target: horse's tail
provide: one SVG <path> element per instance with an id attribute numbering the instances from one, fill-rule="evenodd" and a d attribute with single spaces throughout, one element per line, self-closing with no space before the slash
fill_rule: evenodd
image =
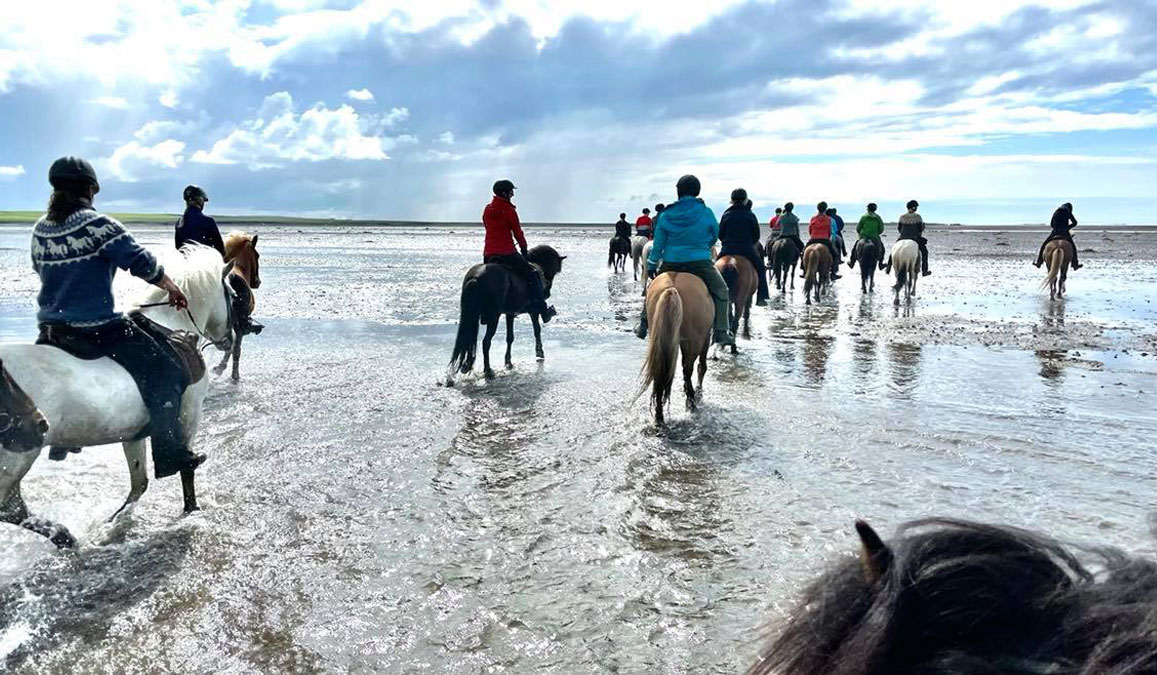
<path id="1" fill-rule="evenodd" d="M 809 284 L 812 283 L 818 283 L 819 265 L 819 256 L 813 251 L 809 256 L 805 250 L 804 260 L 805 272 L 805 276 Z"/>
<path id="2" fill-rule="evenodd" d="M 607 267 L 613 267 L 616 249 L 615 243 L 617 243 L 613 237 L 609 243 L 608 247 L 609 249 Z"/>
<path id="3" fill-rule="evenodd" d="M 682 299 L 677 289 L 672 287 L 662 291 L 657 301 L 645 360 L 642 369 L 643 379 L 636 398 L 653 384 L 652 403 L 662 407 L 664 399 L 668 397 L 674 379 L 680 344 L 680 334 L 684 311 Z"/>
<path id="4" fill-rule="evenodd" d="M 737 295 L 740 279 L 737 264 L 733 262 L 724 266 L 720 272 L 729 290 L 729 294 L 733 296 Z"/>
<path id="5" fill-rule="evenodd" d="M 895 265 L 896 282 L 892 289 L 895 291 L 903 290 L 907 282 L 907 277 L 910 272 L 908 261 L 905 260 Z"/>
<path id="6" fill-rule="evenodd" d="M 1066 252 L 1064 246 L 1058 246 L 1047 256 L 1048 268 L 1048 273 L 1042 282 L 1040 286 L 1042 290 L 1051 288 L 1059 276 L 1062 266 L 1063 266 Z"/>
<path id="7" fill-rule="evenodd" d="M 475 360 L 477 345 L 477 339 L 482 309 L 483 300 L 478 280 L 471 278 L 464 282 L 461 294 L 460 307 L 460 317 L 454 349 L 449 366 L 451 374 L 456 371 L 465 373 L 470 371 Z"/>

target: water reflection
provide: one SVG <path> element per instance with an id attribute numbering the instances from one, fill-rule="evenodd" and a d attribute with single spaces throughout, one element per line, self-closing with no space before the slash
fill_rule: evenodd
<path id="1" fill-rule="evenodd" d="M 827 365 L 831 352 L 835 344 L 835 339 L 829 336 L 815 335 L 808 335 L 803 342 L 803 372 L 806 383 L 817 386 L 822 384 L 826 373 Z"/>
<path id="2" fill-rule="evenodd" d="M 718 487 L 719 473 L 714 466 L 694 460 L 680 453 L 658 450 L 635 459 L 628 464 L 626 477 L 633 493 L 634 505 L 624 513 L 624 532 L 638 550 L 683 560 L 710 563 L 720 552 L 711 548 L 711 543 L 716 541 L 716 534 L 728 527 L 720 512 L 721 500 Z"/>
<path id="3" fill-rule="evenodd" d="M 1049 385 L 1059 385 L 1063 377 L 1069 359 L 1068 350 L 1037 350 L 1034 353 L 1039 362 L 1039 374 Z"/>
<path id="4" fill-rule="evenodd" d="M 891 383 L 891 391 L 900 398 L 911 398 L 917 388 L 921 374 L 922 346 L 918 344 L 898 343 L 888 344 L 886 351 L 892 376 Z"/>

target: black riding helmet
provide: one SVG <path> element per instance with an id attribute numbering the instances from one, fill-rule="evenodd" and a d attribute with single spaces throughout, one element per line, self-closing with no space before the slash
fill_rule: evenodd
<path id="1" fill-rule="evenodd" d="M 49 182 L 55 188 L 60 188 L 67 184 L 90 184 L 99 192 L 100 188 L 96 172 L 90 163 L 81 158 L 73 156 L 65 156 L 54 161 L 49 170 Z"/>
<path id="2" fill-rule="evenodd" d="M 513 182 L 507 179 L 503 179 L 495 182 L 493 186 L 493 193 L 496 195 L 500 195 L 507 192 L 511 192 L 517 189 Z"/>
<path id="3" fill-rule="evenodd" d="M 206 192 L 198 186 L 194 185 L 187 185 L 183 191 L 183 199 L 187 201 L 199 196 L 208 201 L 209 199 Z"/>
<path id="4" fill-rule="evenodd" d="M 650 213 L 650 209 L 645 207 L 642 211 L 643 214 L 646 215 Z"/>
<path id="5" fill-rule="evenodd" d="M 731 201 L 741 203 L 747 200 L 748 195 L 746 190 L 743 188 L 735 188 L 731 193 Z"/>
<path id="6" fill-rule="evenodd" d="M 906 204 L 906 208 L 910 209 L 917 208 L 919 207 L 919 203 L 915 200 L 911 200 Z"/>
<path id="7" fill-rule="evenodd" d="M 680 198 L 686 196 L 698 197 L 701 191 L 701 185 L 699 179 L 693 175 L 688 174 L 681 177 L 676 183 L 677 194 Z"/>

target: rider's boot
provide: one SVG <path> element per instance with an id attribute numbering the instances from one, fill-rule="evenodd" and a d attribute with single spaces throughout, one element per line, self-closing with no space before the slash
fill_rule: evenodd
<path id="1" fill-rule="evenodd" d="M 179 407 L 166 409 L 158 414 L 151 414 L 151 443 L 155 477 L 159 479 L 174 475 L 185 470 L 194 470 L 207 460 L 207 455 L 191 452 L 182 440 L 178 417 Z"/>
<path id="2" fill-rule="evenodd" d="M 234 325 L 234 329 L 242 336 L 250 334 L 259 334 L 265 326 L 253 320 L 251 315 L 252 299 L 252 292 L 248 285 L 239 277 L 231 276 L 231 285 L 235 293 L 233 297 L 232 308 Z"/>
<path id="3" fill-rule="evenodd" d="M 756 306 L 767 306 L 770 295 L 767 280 L 767 276 L 766 271 L 761 271 L 757 269 L 757 274 L 759 279 L 758 284 Z"/>
<path id="4" fill-rule="evenodd" d="M 927 262 L 926 258 L 922 258 L 922 276 L 927 276 L 931 275 Z"/>
<path id="5" fill-rule="evenodd" d="M 640 339 L 646 339 L 648 331 L 648 323 L 645 309 L 634 330 L 634 335 Z"/>
<path id="6" fill-rule="evenodd" d="M 735 342 L 734 337 L 730 331 L 730 308 L 729 301 L 726 297 L 722 298 L 712 296 L 715 308 L 713 327 L 713 340 L 716 344 L 728 346 L 734 346 Z"/>
<path id="7" fill-rule="evenodd" d="M 530 308 L 534 311 L 539 314 L 544 324 L 549 322 L 557 313 L 553 306 L 548 306 L 545 301 L 545 293 L 542 279 L 540 275 L 535 273 L 529 281 L 528 286 L 528 293 L 530 297 Z"/>
<path id="8" fill-rule="evenodd" d="M 735 341 L 734 337 L 729 330 L 715 330 L 713 334 L 713 342 L 718 345 L 725 346 L 735 346 Z"/>

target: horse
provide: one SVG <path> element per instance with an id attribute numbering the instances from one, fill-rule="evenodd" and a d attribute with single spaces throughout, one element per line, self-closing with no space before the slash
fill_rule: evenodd
<path id="1" fill-rule="evenodd" d="M 231 231 L 224 238 L 225 253 L 224 262 L 231 264 L 226 279 L 228 285 L 242 298 L 248 297 L 247 313 L 250 317 L 255 310 L 255 297 L 252 291 L 258 289 L 261 284 L 259 269 L 260 254 L 257 250 L 258 234 L 251 235 L 238 231 Z M 231 351 L 226 350 L 223 359 L 213 370 L 216 375 L 221 375 L 232 357 L 233 365 L 231 378 L 234 382 L 239 381 L 239 361 L 244 333 L 238 329 L 235 316 Z"/>
<path id="2" fill-rule="evenodd" d="M 887 544 L 868 524 L 857 520 L 859 558 L 846 557 L 834 563 L 806 589 L 780 629 L 749 671 L 749 675 L 896 675 L 975 673 L 1086 675 L 1094 673 L 1136 675 L 1157 673 L 1157 562 L 1151 556 L 1135 557 L 1111 548 L 1069 547 L 1050 537 L 1021 529 L 953 519 L 930 519 L 905 523 Z"/>
<path id="3" fill-rule="evenodd" d="M 701 395 L 714 315 L 714 304 L 705 284 L 699 277 L 689 273 L 666 272 L 656 277 L 648 287 L 646 299 L 646 308 L 650 330 L 646 356 L 642 369 L 642 379 L 636 399 L 651 385 L 652 389 L 651 399 L 656 424 L 664 425 L 664 407 L 669 398 L 675 374 L 675 367 L 681 350 L 687 410 L 694 411 Z M 697 358 L 698 360 L 698 394 L 691 380 Z"/>
<path id="4" fill-rule="evenodd" d="M 715 265 L 728 286 L 731 311 L 730 324 L 731 332 L 737 335 L 740 317 L 744 320 L 744 337 L 750 337 L 750 307 L 759 282 L 758 273 L 751 261 L 742 256 L 726 255 L 716 260 Z M 733 355 L 737 353 L 736 345 L 731 345 Z"/>
<path id="5" fill-rule="evenodd" d="M 453 384 L 453 372 L 467 373 L 472 370 L 476 356 L 478 327 L 482 322 L 488 327 L 482 341 L 484 362 L 484 376 L 491 379 L 494 375 L 490 365 L 489 351 L 493 337 L 497 330 L 499 317 L 505 313 L 507 327 L 505 362 L 506 369 L 513 368 L 511 349 L 514 340 L 513 329 L 515 316 L 522 313 L 529 313 L 533 325 L 536 347 L 536 357 L 540 360 L 545 358 L 541 340 L 540 314 L 528 310 L 526 282 L 502 265 L 491 263 L 482 263 L 469 268 L 464 278 L 461 291 L 460 316 L 455 344 L 449 366 L 448 384 Z M 541 245 L 530 249 L 525 257 L 541 271 L 544 279 L 544 295 L 549 299 L 554 277 L 561 272 L 562 262 L 568 256 L 561 256 L 551 246 Z"/>
<path id="6" fill-rule="evenodd" d="M 616 274 L 624 272 L 627 258 L 631 255 L 631 243 L 629 239 L 616 235 L 610 239 L 609 246 L 608 267 L 612 267 Z"/>
<path id="7" fill-rule="evenodd" d="M 894 297 L 894 303 L 897 307 L 900 303 L 899 294 L 902 288 L 905 292 L 905 302 L 910 303 L 912 297 L 916 296 L 916 286 L 920 270 L 920 253 L 918 243 L 912 240 L 899 240 L 892 246 L 891 261 L 895 269 L 896 282 L 893 287 Z"/>
<path id="8" fill-rule="evenodd" d="M 854 260 L 860 265 L 861 283 L 861 289 L 862 293 L 874 292 L 874 276 L 882 253 L 877 246 L 874 239 L 862 239 L 854 245 L 853 254 Z"/>
<path id="9" fill-rule="evenodd" d="M 32 400 L 19 386 L 4 367 L 3 361 L 0 359 L 0 447 L 17 452 L 27 452 L 39 449 L 44 445 L 44 438 L 50 429 L 47 420 Z"/>
<path id="10" fill-rule="evenodd" d="M 789 278 L 791 287 L 794 291 L 794 279 L 799 257 L 799 251 L 794 240 L 787 238 L 777 238 L 770 246 L 768 255 L 769 261 L 769 270 L 773 273 L 776 290 L 785 291 Z"/>
<path id="11" fill-rule="evenodd" d="M 1071 265 L 1074 254 L 1072 244 L 1066 240 L 1058 239 L 1049 242 L 1045 247 L 1044 258 L 1048 265 L 1048 272 L 1046 278 L 1042 281 L 1041 288 L 1048 287 L 1050 291 L 1050 301 L 1059 298 L 1063 298 L 1066 291 L 1067 272 Z"/>
<path id="12" fill-rule="evenodd" d="M 809 306 L 812 302 L 812 291 L 814 290 L 815 301 L 819 302 L 822 294 L 826 294 L 830 281 L 833 262 L 832 256 L 827 246 L 821 243 L 816 243 L 806 247 L 803 257 L 803 263 L 805 272 L 805 301 Z"/>
<path id="13" fill-rule="evenodd" d="M 148 488 L 144 437 L 150 419 L 137 385 L 129 373 L 110 359 L 83 360 L 53 346 L 28 344 L 0 343 L 0 357 L 13 381 L 38 405 L 49 426 L 36 448 L 0 448 L 0 521 L 19 525 L 48 538 L 59 547 L 74 547 L 77 541 L 64 526 L 31 516 L 20 494 L 20 482 L 40 455 L 41 446 L 84 447 L 122 442 L 131 480 L 129 496 L 112 518 L 131 508 Z M 229 339 L 228 300 L 222 291 L 223 261 L 215 250 L 200 245 L 183 248 L 176 260 L 166 261 L 166 272 L 189 299 L 189 311 L 179 310 L 193 330 L 210 341 L 225 341 Z M 181 401 L 181 420 L 184 437 L 192 444 L 202 415 L 202 403 L 208 389 L 208 379 L 204 377 L 187 387 Z M 181 471 L 185 513 L 197 510 L 194 470 Z M 157 322 L 172 328 L 184 327 L 181 323 L 159 315 Z"/>
<path id="14" fill-rule="evenodd" d="M 650 241 L 648 237 L 640 235 L 636 235 L 631 240 L 631 255 L 633 264 L 634 276 L 634 280 L 638 281 L 640 277 L 645 275 L 645 271 L 646 259 L 643 253 L 644 249 Z"/>

